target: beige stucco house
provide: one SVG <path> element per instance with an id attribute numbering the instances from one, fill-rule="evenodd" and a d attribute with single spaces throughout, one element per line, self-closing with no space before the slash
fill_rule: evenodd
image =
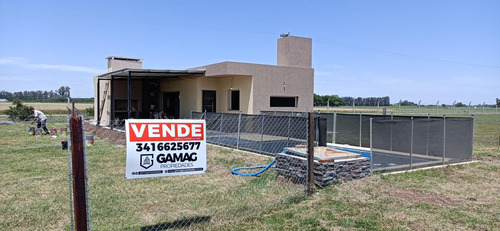
<path id="1" fill-rule="evenodd" d="M 302 111 L 311 110 L 313 105 L 314 70 L 312 68 L 312 40 L 308 38 L 289 36 L 278 39 L 277 46 L 277 65 L 271 65 L 235 62 L 228 61 L 184 70 L 172 70 L 142 69 L 142 59 L 118 57 L 114 56 L 108 57 L 108 72 L 94 77 L 94 97 L 95 117 L 100 124 L 108 124 L 116 119 L 137 118 L 151 118 L 165 115 L 169 118 L 189 118 L 192 110 L 199 111 L 234 113 L 257 114 L 261 111 Z"/>

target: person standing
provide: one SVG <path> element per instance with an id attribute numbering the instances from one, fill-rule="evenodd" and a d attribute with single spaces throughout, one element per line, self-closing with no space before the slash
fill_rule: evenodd
<path id="1" fill-rule="evenodd" d="M 38 110 L 35 110 L 32 106 L 30 109 L 31 113 L 33 113 L 34 114 L 34 118 L 31 122 L 32 125 L 36 120 L 37 122 L 37 128 L 41 128 L 40 127 L 44 130 L 46 135 L 48 135 L 50 134 L 46 126 L 47 117 L 44 114 L 44 113 Z"/>

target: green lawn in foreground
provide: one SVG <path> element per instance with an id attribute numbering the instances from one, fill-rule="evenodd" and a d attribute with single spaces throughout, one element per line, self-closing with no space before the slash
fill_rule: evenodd
<path id="1" fill-rule="evenodd" d="M 193 177 L 175 177 L 135 180 L 124 180 L 125 157 L 124 147 L 109 144 L 105 140 L 97 139 L 95 146 L 88 148 L 90 198 L 92 230 L 138 230 L 150 228 L 162 223 L 164 228 L 180 220 L 186 230 L 334 230 L 338 229 L 357 230 L 494 230 L 500 227 L 499 211 L 500 205 L 500 147 L 498 143 L 500 127 L 500 115 L 477 115 L 475 123 L 474 154 L 477 163 L 393 175 L 377 175 L 364 179 L 317 189 L 314 195 L 304 200 L 303 195 L 304 188 L 281 180 L 272 171 L 258 178 L 247 178 L 231 175 L 228 170 L 233 167 L 268 163 L 271 158 L 213 147 L 209 147 L 209 173 Z M 69 193 L 67 165 L 67 151 L 61 150 L 59 142 L 62 137 L 52 140 L 47 136 L 37 137 L 28 136 L 25 122 L 12 125 L 0 125 L 0 223 L 0 230 L 66 230 L 70 228 Z M 59 123 L 50 122 L 48 127 L 61 127 L 66 125 L 62 119 Z"/>

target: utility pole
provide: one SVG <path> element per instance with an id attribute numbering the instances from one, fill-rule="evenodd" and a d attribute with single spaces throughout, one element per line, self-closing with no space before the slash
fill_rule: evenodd
<path id="1" fill-rule="evenodd" d="M 399 112 L 400 115 L 401 113 L 401 98 L 398 104 Z"/>
<path id="2" fill-rule="evenodd" d="M 377 102 L 377 115 L 379 113 L 380 99 L 378 99 Z"/>
<path id="3" fill-rule="evenodd" d="M 436 116 L 438 113 L 438 111 L 439 99 L 436 104 Z"/>
<path id="4" fill-rule="evenodd" d="M 420 110 L 421 103 L 421 100 L 419 100 L 418 107 L 418 114 L 419 116 L 421 111 Z"/>
<path id="5" fill-rule="evenodd" d="M 455 114 L 455 109 L 456 99 L 453 103 L 453 114 Z"/>
<path id="6" fill-rule="evenodd" d="M 329 113 L 329 99 L 331 98 L 328 98 L 327 103 L 327 113 Z"/>

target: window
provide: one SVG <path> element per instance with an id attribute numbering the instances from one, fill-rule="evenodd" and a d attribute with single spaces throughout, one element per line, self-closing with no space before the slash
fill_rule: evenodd
<path id="1" fill-rule="evenodd" d="M 230 106 L 229 110 L 240 110 L 240 91 L 238 90 L 233 90 L 231 91 L 230 92 Z"/>
<path id="2" fill-rule="evenodd" d="M 270 97 L 270 107 L 297 107 L 297 101 L 298 97 Z"/>
<path id="3" fill-rule="evenodd" d="M 205 112 L 205 111 L 210 112 L 216 112 L 216 91 L 208 90 L 203 90 L 202 93 L 202 111 Z"/>

